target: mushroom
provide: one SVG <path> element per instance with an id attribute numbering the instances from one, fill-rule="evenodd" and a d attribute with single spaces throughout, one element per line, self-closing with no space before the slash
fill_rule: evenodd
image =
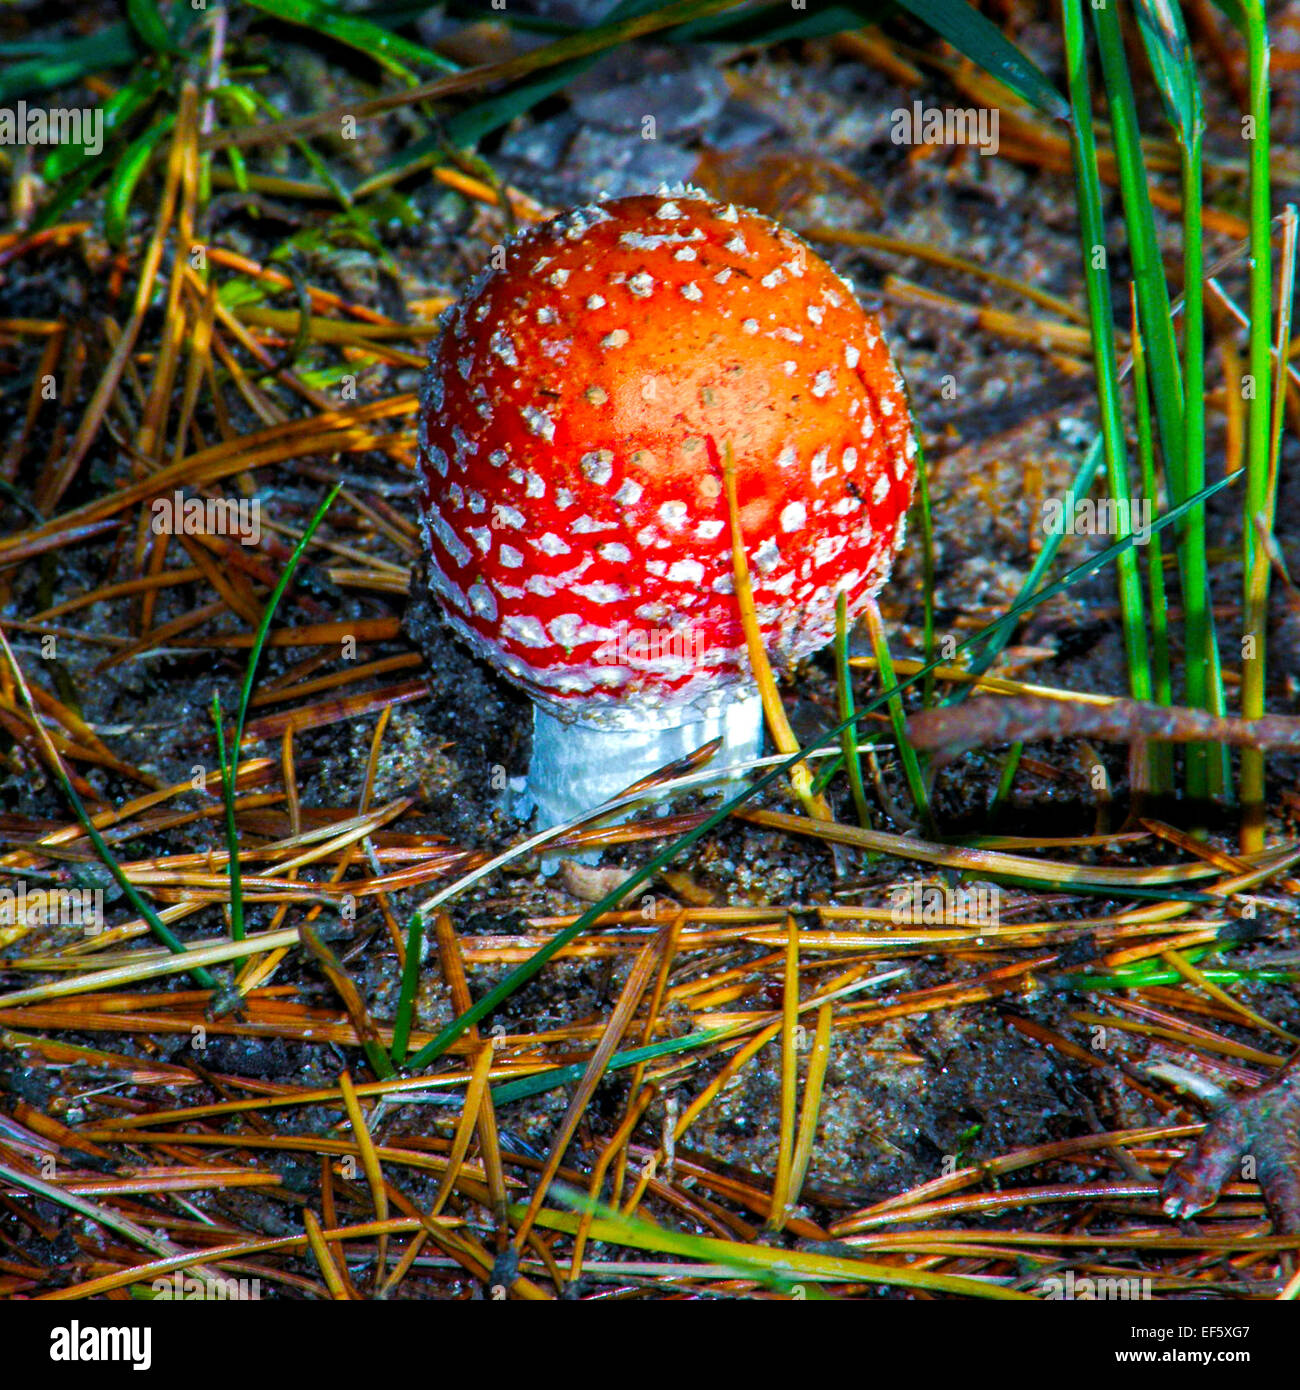
<path id="1" fill-rule="evenodd" d="M 453 630 L 534 702 L 533 749 L 526 787 L 544 828 L 575 818 L 666 763 L 721 735 L 720 764 L 758 756 L 763 722 L 735 595 L 723 457 L 734 460 L 739 519 L 762 639 L 775 667 L 787 667 L 824 646 L 834 634 L 837 594 L 856 618 L 882 586 L 901 541 L 915 480 L 915 449 L 903 387 L 875 320 L 860 308 L 850 287 L 800 239 L 759 214 L 716 202 L 698 189 L 678 188 L 575 208 L 510 240 L 449 312 L 430 354 L 419 420 L 421 515 L 431 588 Z"/>

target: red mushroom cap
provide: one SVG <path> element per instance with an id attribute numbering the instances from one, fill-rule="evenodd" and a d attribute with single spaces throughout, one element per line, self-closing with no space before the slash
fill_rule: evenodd
<path id="1" fill-rule="evenodd" d="M 722 205 L 690 189 L 616 199 L 566 213 L 513 239 L 452 310 L 431 353 L 419 423 L 424 521 L 431 585 L 453 626 L 487 659 L 562 717 L 615 727 L 685 722 L 717 712 L 737 686 L 752 687 L 733 579 L 727 505 L 719 458 L 728 444 L 735 464 L 740 520 L 763 639 L 774 664 L 790 664 L 826 644 L 834 633 L 836 594 L 844 592 L 851 618 L 882 585 L 899 545 L 914 484 L 915 450 L 902 385 L 875 320 L 859 307 L 850 288 L 804 242 L 761 215 Z"/>

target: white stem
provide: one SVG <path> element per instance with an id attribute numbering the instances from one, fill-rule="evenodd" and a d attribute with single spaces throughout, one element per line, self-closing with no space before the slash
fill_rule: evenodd
<path id="1" fill-rule="evenodd" d="M 516 808 L 523 816 L 536 807 L 538 829 L 565 823 L 583 815 L 671 761 L 689 754 L 710 740 L 722 736 L 723 744 L 712 760 L 713 767 L 754 759 L 761 755 L 763 715 L 760 697 L 755 693 L 738 696 L 715 715 L 686 724 L 637 730 L 601 728 L 562 721 L 539 706 L 534 705 L 533 746 L 525 796 Z"/>

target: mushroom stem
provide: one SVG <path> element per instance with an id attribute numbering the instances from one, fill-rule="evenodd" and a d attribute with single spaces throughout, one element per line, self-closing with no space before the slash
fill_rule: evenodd
<path id="1" fill-rule="evenodd" d="M 763 710 L 757 691 L 733 698 L 714 715 L 684 724 L 637 729 L 618 729 L 562 720 L 540 705 L 534 705 L 533 745 L 526 790 L 515 809 L 526 816 L 534 806 L 538 813 L 537 827 L 543 829 L 575 820 L 666 764 L 693 752 L 718 736 L 724 740 L 709 766 L 719 768 L 762 756 Z"/>

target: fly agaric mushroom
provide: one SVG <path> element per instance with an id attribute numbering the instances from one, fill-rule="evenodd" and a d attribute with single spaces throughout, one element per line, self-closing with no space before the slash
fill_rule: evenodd
<path id="1" fill-rule="evenodd" d="M 728 447 L 734 462 L 739 518 L 761 634 L 773 665 L 788 666 L 825 645 L 834 634 L 836 595 L 844 592 L 850 617 L 858 616 L 883 584 L 899 546 L 915 479 L 913 439 L 902 385 L 876 322 L 857 305 L 852 288 L 798 238 L 765 217 L 681 188 L 583 206 L 527 230 L 507 244 L 451 310 L 430 353 L 419 423 L 422 518 L 431 587 L 454 631 L 534 701 L 533 751 L 527 787 L 544 827 L 576 817 L 662 765 L 721 734 L 720 763 L 758 755 L 763 724 L 733 585 L 733 560 L 721 459 Z"/>

